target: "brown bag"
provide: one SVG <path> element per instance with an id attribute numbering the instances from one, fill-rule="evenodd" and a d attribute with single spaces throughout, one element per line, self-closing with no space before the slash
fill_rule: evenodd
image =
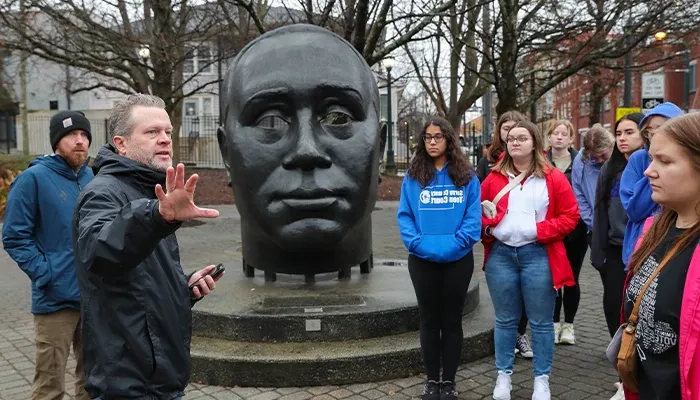
<path id="1" fill-rule="evenodd" d="M 635 393 L 638 393 L 637 370 L 637 365 L 638 361 L 635 335 L 638 321 L 638 311 L 645 291 L 661 270 L 673 256 L 678 249 L 680 243 L 677 243 L 666 255 L 653 273 L 649 277 L 640 291 L 637 297 L 633 308 L 627 323 L 623 325 L 624 327 L 621 338 L 620 349 L 617 358 L 617 372 L 624 386 L 629 390 Z"/>

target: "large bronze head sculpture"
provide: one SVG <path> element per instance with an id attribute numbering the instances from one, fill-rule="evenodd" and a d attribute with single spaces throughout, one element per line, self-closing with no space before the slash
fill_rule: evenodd
<path id="1" fill-rule="evenodd" d="M 223 122 L 218 134 L 219 146 L 230 172 L 235 201 L 241 216 L 243 256 L 249 266 L 266 271 L 291 274 L 311 274 L 335 271 L 367 261 L 371 254 L 371 215 L 376 199 L 379 151 L 379 94 L 373 73 L 360 54 L 346 40 L 318 26 L 299 24 L 286 26 L 264 34 L 250 43 L 236 56 L 225 77 L 222 102 Z"/>

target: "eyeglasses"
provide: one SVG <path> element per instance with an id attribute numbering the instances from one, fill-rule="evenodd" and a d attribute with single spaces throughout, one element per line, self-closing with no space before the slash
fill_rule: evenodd
<path id="1" fill-rule="evenodd" d="M 440 134 L 432 136 L 433 135 L 423 135 L 422 137 L 424 141 L 424 142 L 429 143 L 433 140 L 435 140 L 435 143 L 441 143 L 444 139 L 444 135 Z"/>
<path id="2" fill-rule="evenodd" d="M 514 137 L 509 136 L 506 138 L 506 142 L 510 144 L 511 143 L 515 142 L 516 140 L 521 144 L 526 142 L 530 140 L 530 137 L 524 136 L 520 136 L 516 138 Z"/>

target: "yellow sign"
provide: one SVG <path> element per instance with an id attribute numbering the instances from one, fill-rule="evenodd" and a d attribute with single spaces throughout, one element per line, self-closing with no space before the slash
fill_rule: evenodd
<path id="1" fill-rule="evenodd" d="M 616 121 L 620 120 L 620 119 L 626 115 L 634 113 L 641 112 L 641 108 L 629 107 L 628 108 L 622 107 L 618 107 L 616 110 Z"/>

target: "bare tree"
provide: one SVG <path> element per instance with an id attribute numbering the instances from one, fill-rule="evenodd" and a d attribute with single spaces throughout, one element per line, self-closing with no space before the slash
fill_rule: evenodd
<path id="1" fill-rule="evenodd" d="M 187 0 L 117 0 L 111 1 L 89 0 L 78 2 L 71 0 L 0 0 L 0 34 L 7 49 L 23 51 L 36 57 L 70 67 L 77 72 L 71 82 L 70 92 L 75 93 L 101 88 L 122 93 L 149 93 L 164 98 L 176 132 L 179 131 L 182 114 L 182 99 L 204 90 L 210 90 L 219 80 L 219 76 L 201 73 L 231 55 L 240 44 L 248 41 L 248 31 L 238 31 L 226 24 L 216 4 L 191 5 Z M 179 135 L 173 135 L 174 161 L 179 159 Z M 20 12 L 20 2 L 26 3 L 26 12 Z M 249 5 L 267 7 L 255 0 Z"/>
<path id="2" fill-rule="evenodd" d="M 348 40 L 363 56 L 369 65 L 375 64 L 397 49 L 413 41 L 419 41 L 424 39 L 422 32 L 432 22 L 435 17 L 447 11 L 455 4 L 455 0 L 408 0 L 400 2 L 388 0 L 279 0 L 286 11 L 289 23 L 308 23 L 328 28 Z M 250 14 L 257 30 L 262 34 L 267 28 L 259 22 L 260 16 L 248 6 L 247 0 L 218 0 L 220 4 L 225 4 L 229 10 L 242 8 Z M 391 29 L 397 26 L 402 29 Z"/>
<path id="3" fill-rule="evenodd" d="M 477 37 L 477 23 L 481 7 L 477 0 L 459 0 L 447 12 L 435 19 L 429 42 L 420 46 L 405 45 L 404 49 L 418 80 L 437 110 L 438 114 L 447 118 L 455 129 L 459 129 L 463 114 L 481 97 L 488 86 L 489 80 L 483 78 L 490 75 L 491 65 L 478 57 L 477 46 L 483 51 L 487 42 Z"/>
<path id="4" fill-rule="evenodd" d="M 650 2 L 643 0 L 616 1 L 600 0 L 563 1 L 559 0 L 498 0 L 491 5 L 496 12 L 493 29 L 478 32 L 482 40 L 489 41 L 491 45 L 483 47 L 465 43 L 469 47 L 473 47 L 485 61 L 491 65 L 492 74 L 481 77 L 492 81 L 499 99 L 496 110 L 499 115 L 510 109 L 528 110 L 538 99 L 569 77 L 587 68 L 595 74 L 597 68 L 605 65 L 605 60 L 618 60 L 628 52 L 641 46 L 662 26 L 678 33 L 696 31 L 700 8 L 696 2 L 665 0 Z"/>

